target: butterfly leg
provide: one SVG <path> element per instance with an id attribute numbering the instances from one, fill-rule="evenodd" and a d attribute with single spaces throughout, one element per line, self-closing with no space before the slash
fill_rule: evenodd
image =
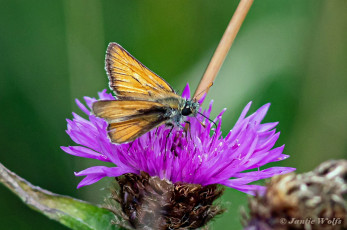
<path id="1" fill-rule="evenodd" d="M 130 142 L 129 145 L 127 152 L 128 154 L 129 152 L 129 151 L 132 146 L 133 142 Z"/>
<path id="2" fill-rule="evenodd" d="M 186 124 L 183 129 L 186 135 L 187 138 L 188 135 L 188 131 L 192 140 L 191 131 L 191 123 L 188 121 L 184 121 L 185 125 Z"/>
<path id="3" fill-rule="evenodd" d="M 192 136 L 191 129 L 191 123 L 188 121 L 184 121 L 186 124 L 184 128 L 184 131 L 186 135 L 186 137 L 188 137 L 188 133 L 189 131 L 189 135 L 192 141 L 193 141 L 194 147 L 195 145 L 194 140 Z"/>
<path id="4" fill-rule="evenodd" d="M 168 126 L 171 126 L 171 128 L 167 136 L 166 135 L 165 146 L 165 153 L 166 155 L 167 145 L 167 141 L 170 135 L 171 134 L 174 127 L 174 125 L 170 123 L 165 124 Z"/>

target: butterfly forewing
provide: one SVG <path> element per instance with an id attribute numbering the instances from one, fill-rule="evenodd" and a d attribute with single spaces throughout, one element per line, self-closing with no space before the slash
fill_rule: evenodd
<path id="1" fill-rule="evenodd" d="M 110 86 L 114 91 L 117 97 L 122 100 L 142 100 L 155 101 L 159 99 L 170 97 L 179 97 L 168 83 L 160 77 L 151 71 L 119 45 L 116 43 L 110 43 L 107 50 L 106 59 L 106 68 L 109 78 Z"/>

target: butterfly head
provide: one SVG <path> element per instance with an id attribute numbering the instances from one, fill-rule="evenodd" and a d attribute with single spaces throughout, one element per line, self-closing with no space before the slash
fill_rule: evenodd
<path id="1" fill-rule="evenodd" d="M 194 101 L 188 100 L 184 102 L 186 103 L 185 104 L 181 112 L 182 115 L 185 116 L 193 115 L 194 116 L 198 113 L 199 105 L 199 103 Z"/>

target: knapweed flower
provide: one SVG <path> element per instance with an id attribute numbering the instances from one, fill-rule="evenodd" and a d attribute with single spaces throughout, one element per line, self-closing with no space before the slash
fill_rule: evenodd
<path id="1" fill-rule="evenodd" d="M 198 195 L 191 193 L 195 204 L 190 206 L 190 219 L 194 219 L 200 207 L 204 207 L 203 217 L 203 224 L 216 214 L 221 213 L 216 209 L 210 209 L 213 200 L 222 193 L 216 190 L 216 184 L 224 185 L 246 193 L 253 194 L 265 188 L 258 185 L 250 185 L 249 183 L 276 175 L 291 172 L 295 168 L 283 167 L 273 167 L 261 170 L 259 168 L 268 163 L 283 160 L 289 156 L 282 154 L 284 146 L 273 148 L 279 136 L 275 129 L 277 122 L 260 124 L 266 114 L 270 104 L 264 105 L 251 115 L 246 115 L 252 103 L 247 104 L 232 130 L 223 138 L 221 128 L 223 111 L 213 120 L 218 124 L 217 127 L 207 119 L 200 115 L 188 118 L 190 125 L 187 131 L 180 128 L 174 128 L 170 134 L 170 128 L 163 125 L 143 135 L 131 143 L 117 145 L 110 142 L 107 133 L 107 123 L 102 119 L 94 116 L 91 112 L 92 103 L 98 99 L 85 97 L 87 107 L 78 100 L 75 101 L 79 107 L 89 118 L 85 119 L 73 112 L 74 120 L 67 120 L 68 124 L 67 133 L 78 146 L 61 147 L 64 151 L 72 155 L 113 163 L 116 167 L 97 166 L 91 167 L 75 174 L 77 176 L 86 176 L 79 184 L 77 188 L 92 184 L 105 177 L 117 177 L 126 174 L 125 179 L 117 179 L 120 184 L 128 184 L 127 191 L 122 190 L 117 194 L 124 197 L 115 199 L 124 201 L 122 205 L 123 210 L 134 208 L 133 213 L 128 213 L 131 222 L 132 217 L 144 212 L 135 209 L 138 199 L 154 192 L 161 195 L 166 193 L 160 190 L 166 188 L 170 190 L 171 196 L 179 197 L 183 194 L 188 195 L 192 191 L 199 190 Z M 174 218 L 163 220 L 169 223 L 166 227 L 171 228 L 182 227 L 182 223 L 175 223 L 178 219 L 189 216 L 181 210 L 182 206 L 172 203 L 169 209 L 167 204 L 158 205 L 168 212 L 179 206 L 181 211 L 175 211 L 175 215 L 180 212 L 184 213 Z M 99 93 L 99 100 L 117 100 L 105 90 Z M 160 182 L 143 192 L 139 192 L 139 187 L 143 188 L 154 183 L 152 178 L 164 181 L 159 187 Z M 190 98 L 190 90 L 187 84 L 181 96 L 185 98 Z M 200 112 L 209 118 L 212 108 L 212 101 L 208 109 Z M 184 226 L 190 227 L 198 226 L 195 220 Z M 201 202 L 208 200 L 206 196 L 213 197 L 205 207 Z M 188 187 L 184 187 L 190 184 L 198 185 L 199 189 Z M 131 224 L 137 228 L 139 216 Z M 129 200 L 133 202 L 130 206 L 123 200 Z M 150 204 L 146 209 L 154 209 Z M 254 169 L 254 171 L 243 171 Z"/>
<path id="2" fill-rule="evenodd" d="M 95 98 L 85 97 L 87 108 L 79 100 L 75 100 L 79 108 L 88 116 L 88 120 L 74 113 L 74 120 L 67 120 L 68 124 L 67 133 L 78 146 L 61 147 L 64 151 L 72 155 L 114 163 L 117 167 L 95 166 L 76 173 L 76 176 L 87 176 L 79 183 L 78 188 L 92 184 L 105 177 L 116 177 L 128 173 L 140 174 L 141 170 L 152 176 L 157 176 L 162 179 L 166 179 L 174 183 L 179 182 L 204 185 L 221 184 L 248 193 L 252 193 L 262 187 L 255 185 L 247 185 L 254 181 L 293 171 L 293 168 L 285 167 L 274 167 L 262 170 L 241 173 L 243 171 L 258 168 L 268 163 L 285 159 L 289 156 L 282 154 L 284 146 L 273 148 L 280 134 L 274 129 L 278 122 L 261 124 L 262 120 L 266 114 L 270 104 L 264 105 L 251 115 L 245 117 L 252 103 L 247 104 L 235 125 L 225 137 L 222 136 L 221 126 L 223 110 L 215 120 L 218 124 L 217 128 L 213 130 L 213 123 L 201 116 L 189 117 L 190 127 L 188 132 L 178 128 L 173 129 L 169 136 L 170 129 L 164 125 L 147 133 L 131 143 L 118 145 L 110 142 L 106 132 L 107 123 L 102 119 L 94 116 L 90 110 Z M 99 93 L 99 100 L 116 100 L 104 90 Z M 182 94 L 184 98 L 190 98 L 190 90 L 188 84 Z M 212 109 L 212 101 L 208 109 L 202 113 L 208 118 Z M 205 122 L 204 128 L 198 120 Z"/>

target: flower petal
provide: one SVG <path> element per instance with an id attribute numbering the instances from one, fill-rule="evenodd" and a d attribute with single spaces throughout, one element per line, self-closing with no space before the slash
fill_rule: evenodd
<path id="1" fill-rule="evenodd" d="M 182 93 L 182 97 L 186 99 L 190 99 L 191 96 L 189 84 L 187 83 Z"/>
<path id="2" fill-rule="evenodd" d="M 77 188 L 79 188 L 83 186 L 92 184 L 96 182 L 104 177 L 117 177 L 122 175 L 126 173 L 140 173 L 137 171 L 132 169 L 126 168 L 126 169 L 118 167 L 113 167 L 109 168 L 105 166 L 96 166 L 85 169 L 79 172 L 75 173 L 76 176 L 86 176 L 79 184 Z"/>
<path id="3" fill-rule="evenodd" d="M 80 146 L 69 146 L 67 147 L 61 146 L 61 149 L 67 153 L 71 155 L 87 158 L 96 159 L 102 161 L 110 162 L 110 160 L 106 156 L 96 152 L 88 148 Z"/>
<path id="4" fill-rule="evenodd" d="M 104 176 L 98 174 L 96 175 L 90 175 L 86 176 L 78 185 L 77 188 L 80 188 L 84 186 L 90 185 L 97 182 L 98 181 L 104 177 Z"/>
<path id="5" fill-rule="evenodd" d="M 77 105 L 85 114 L 90 115 L 90 111 L 77 99 L 75 99 L 75 101 Z"/>
<path id="6" fill-rule="evenodd" d="M 258 185 L 238 185 L 231 182 L 233 181 L 229 180 L 227 181 L 221 183 L 221 184 L 235 189 L 248 194 L 250 195 L 263 194 L 264 194 L 266 187 Z"/>
<path id="7" fill-rule="evenodd" d="M 229 180 L 233 182 L 233 184 L 246 184 L 259 180 L 271 177 L 275 175 L 279 175 L 288 173 L 293 171 L 297 169 L 294 168 L 286 167 L 270 167 L 272 168 L 265 169 L 261 171 L 255 171 L 244 173 L 238 173 L 233 176 L 235 177 L 239 177 L 239 178 Z"/>

